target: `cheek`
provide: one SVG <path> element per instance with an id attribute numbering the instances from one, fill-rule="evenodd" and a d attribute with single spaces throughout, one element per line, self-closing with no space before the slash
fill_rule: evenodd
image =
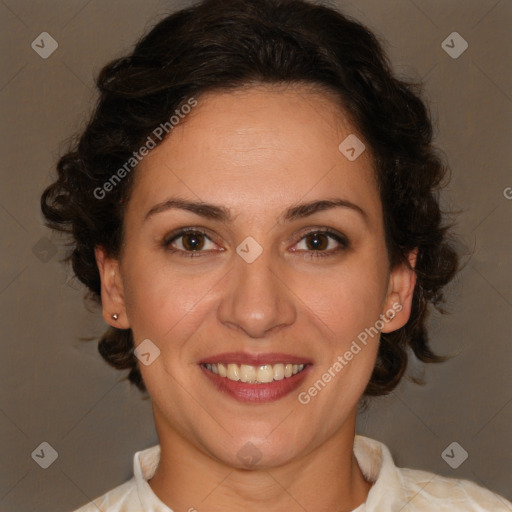
<path id="1" fill-rule="evenodd" d="M 297 292 L 297 296 L 301 298 L 312 316 L 317 318 L 328 328 L 327 333 L 331 339 L 335 339 L 337 343 L 346 344 L 367 328 L 374 325 L 382 312 L 383 300 L 386 289 L 385 269 L 374 261 L 365 261 L 364 257 L 359 256 L 352 259 L 331 272 L 320 275 L 297 278 L 294 288 Z"/>
<path id="2" fill-rule="evenodd" d="M 186 275 L 165 263 L 158 263 L 154 262 L 137 265 L 133 260 L 126 275 L 125 286 L 125 298 L 127 313 L 136 342 L 140 336 L 149 337 L 163 341 L 177 332 L 183 331 L 190 322 L 195 322 L 197 327 L 198 315 L 203 315 L 205 306 L 209 304 L 217 279 L 209 273 L 190 275 Z M 150 258 L 140 257 L 142 261 L 149 262 Z"/>

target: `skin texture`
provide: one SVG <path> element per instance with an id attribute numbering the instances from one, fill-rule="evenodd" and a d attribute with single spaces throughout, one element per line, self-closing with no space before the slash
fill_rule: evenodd
<path id="1" fill-rule="evenodd" d="M 404 265 L 390 270 L 385 245 L 382 209 L 368 149 L 352 163 L 337 148 L 349 134 L 357 134 L 331 96 L 300 84 L 293 87 L 259 86 L 228 92 L 210 92 L 199 97 L 197 107 L 139 164 L 124 221 L 125 241 L 119 260 L 108 258 L 100 247 L 95 252 L 101 276 L 104 319 L 113 326 L 132 329 L 136 346 L 148 337 L 162 352 L 150 366 L 139 365 L 151 397 L 162 454 L 160 464 L 150 484 L 157 496 L 175 511 L 197 510 L 348 511 L 363 503 L 372 484 L 366 482 L 352 453 L 357 405 L 370 378 L 379 346 L 377 335 L 306 406 L 298 402 L 297 393 L 308 389 L 350 346 L 357 336 L 395 304 L 402 308 L 381 330 L 394 331 L 407 323 L 415 280 L 414 271 Z M 241 403 L 214 388 L 197 364 L 203 358 L 231 350 L 253 353 L 280 352 L 301 356 L 314 363 L 301 389 L 274 402 L 263 404 Z M 207 219 L 182 209 L 167 209 L 144 219 L 150 208 L 172 197 L 210 203 L 228 208 L 233 218 L 228 222 Z M 280 219 L 285 209 L 307 201 L 342 198 L 362 208 L 364 215 L 351 208 L 337 207 L 289 222 Z M 182 253 L 171 253 L 164 243 L 179 228 L 203 229 L 208 233 L 198 257 L 186 257 L 187 240 L 180 238 L 169 244 Z M 263 247 L 263 253 L 250 265 L 236 253 L 237 246 L 249 235 Z M 250 470 L 245 469 L 236 453 L 250 441 L 262 456 Z M 349 242 L 347 248 L 326 234 L 318 240 L 322 248 L 315 251 L 314 237 L 304 235 L 328 227 L 346 236 Z M 330 256 L 315 257 L 320 251 Z"/>

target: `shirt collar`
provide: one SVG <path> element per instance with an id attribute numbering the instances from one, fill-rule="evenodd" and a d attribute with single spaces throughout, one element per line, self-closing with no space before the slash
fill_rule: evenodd
<path id="1" fill-rule="evenodd" d="M 142 510 L 150 510 L 153 512 L 173 512 L 170 508 L 161 501 L 151 488 L 148 482 L 155 474 L 160 458 L 160 445 L 157 445 L 135 453 L 133 461 L 134 475 L 137 487 L 137 493 L 142 506 Z"/>
<path id="2" fill-rule="evenodd" d="M 381 442 L 362 436 L 356 434 L 354 442 L 354 454 L 357 460 L 362 473 L 368 481 L 373 482 L 366 501 L 366 512 L 379 512 L 393 510 L 397 510 L 407 502 L 402 479 L 397 467 L 395 465 L 391 454 L 388 448 Z"/>

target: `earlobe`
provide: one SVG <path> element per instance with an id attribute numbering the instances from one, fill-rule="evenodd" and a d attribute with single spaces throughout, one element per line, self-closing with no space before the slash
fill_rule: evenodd
<path id="1" fill-rule="evenodd" d="M 385 333 L 392 332 L 404 326 L 408 321 L 410 316 L 414 291 L 416 283 L 416 275 L 415 268 L 418 250 L 415 249 L 408 254 L 408 263 L 403 263 L 395 267 L 392 271 L 390 276 L 388 292 L 385 303 L 385 307 L 383 314 L 387 320 L 382 330 Z"/>
<path id="2" fill-rule="evenodd" d="M 102 247 L 99 246 L 95 248 L 95 255 L 101 281 L 101 300 L 103 312 L 103 317 L 108 324 L 116 328 L 125 329 L 129 328 L 129 323 L 126 314 L 123 287 L 119 267 L 119 263 L 117 259 L 109 258 Z"/>

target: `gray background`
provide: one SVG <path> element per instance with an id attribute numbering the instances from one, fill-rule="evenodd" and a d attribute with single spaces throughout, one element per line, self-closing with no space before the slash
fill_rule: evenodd
<path id="1" fill-rule="evenodd" d="M 188 2 L 72 0 L 63 1 L 1 0 L 0 7 L 2 50 L 0 88 L 2 172 L 0 199 L 0 224 L 2 231 L 2 257 L 0 271 L 0 296 L 3 339 L 2 344 L 0 402 L 0 510 L 8 512 L 67 512 L 130 478 L 133 453 L 157 443 L 149 402 L 117 372 L 106 365 L 97 352 L 95 341 L 83 342 L 80 337 L 99 335 L 105 327 L 98 309 L 84 307 L 83 290 L 59 261 L 66 251 L 60 238 L 44 228 L 39 210 L 39 195 L 52 178 L 56 158 L 65 148 L 65 140 L 82 127 L 95 99 L 93 78 L 107 61 L 128 51 L 137 38 L 167 12 Z M 512 100 L 510 0 L 363 0 L 337 3 L 345 12 L 368 24 L 385 42 L 396 71 L 424 81 L 437 128 L 437 141 L 447 155 L 454 173 L 443 200 L 447 208 L 461 211 L 458 227 L 461 249 L 473 256 L 450 290 L 450 317 L 432 317 L 433 347 L 441 353 L 459 352 L 450 362 L 425 368 L 426 387 L 404 381 L 391 396 L 378 399 L 358 420 L 358 431 L 387 443 L 398 465 L 428 470 L 451 477 L 467 478 L 512 499 L 512 434 L 511 336 L 512 288 L 510 267 L 512 200 L 505 198 L 507 187 L 512 187 L 511 158 L 511 114 Z M 48 59 L 42 59 L 30 46 L 42 31 L 49 32 L 60 46 Z M 58 459 L 47 469 L 39 468 L 30 454 L 45 440 L 58 452 Z M 441 42 L 455 30 L 469 43 L 469 48 L 455 60 L 441 48 Z M 466 462 L 453 470 L 440 455 L 455 440 L 470 454 Z M 422 366 L 413 365 L 411 372 L 421 374 Z"/>

